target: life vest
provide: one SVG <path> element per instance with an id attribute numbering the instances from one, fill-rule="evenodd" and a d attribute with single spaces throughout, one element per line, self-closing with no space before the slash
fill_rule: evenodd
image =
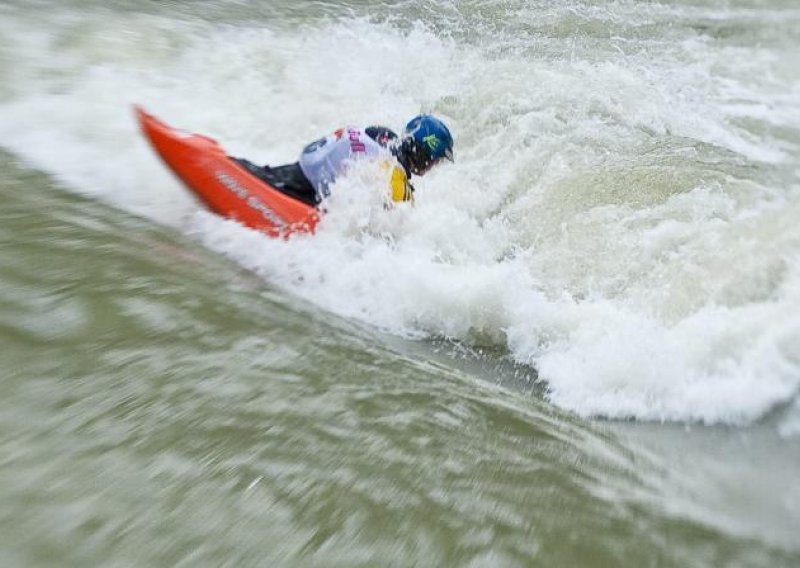
<path id="1" fill-rule="evenodd" d="M 389 192 L 392 200 L 397 202 L 413 200 L 413 193 L 405 169 L 399 164 L 386 146 L 381 144 L 367 134 L 366 129 L 350 126 L 339 130 L 306 146 L 299 159 L 300 168 L 321 199 L 330 196 L 330 186 L 347 168 L 354 160 L 375 159 L 380 161 L 382 169 L 391 169 L 389 180 Z"/>

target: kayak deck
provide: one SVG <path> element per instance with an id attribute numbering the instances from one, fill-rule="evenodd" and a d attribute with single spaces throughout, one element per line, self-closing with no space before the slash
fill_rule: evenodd
<path id="1" fill-rule="evenodd" d="M 172 128 L 138 106 L 134 110 L 142 131 L 158 154 L 189 190 L 193 193 L 212 211 L 224 217 L 233 219 L 250 228 L 255 229 L 273 237 L 285 237 L 297 233 L 313 233 L 319 218 L 316 208 L 286 195 L 248 171 L 229 157 L 224 150 L 215 140 L 203 135 L 186 132 Z"/>

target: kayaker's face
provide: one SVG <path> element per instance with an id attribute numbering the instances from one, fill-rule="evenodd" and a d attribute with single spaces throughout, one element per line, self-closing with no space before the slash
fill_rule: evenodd
<path id="1" fill-rule="evenodd" d="M 432 158 L 424 147 L 412 141 L 406 148 L 406 157 L 410 172 L 417 176 L 423 176 L 441 161 L 441 158 Z"/>

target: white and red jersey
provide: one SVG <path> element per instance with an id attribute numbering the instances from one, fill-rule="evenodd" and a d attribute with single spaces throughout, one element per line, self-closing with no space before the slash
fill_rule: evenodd
<path id="1" fill-rule="evenodd" d="M 324 198 L 330 195 L 329 186 L 346 170 L 349 164 L 356 160 L 367 158 L 383 157 L 388 160 L 395 161 L 390 151 L 368 135 L 363 128 L 348 126 L 337 131 L 308 145 L 303 151 L 299 159 L 299 164 L 303 173 L 317 192 L 320 198 Z"/>

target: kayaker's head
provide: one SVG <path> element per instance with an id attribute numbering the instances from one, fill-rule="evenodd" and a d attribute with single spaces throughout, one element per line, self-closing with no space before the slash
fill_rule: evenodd
<path id="1" fill-rule="evenodd" d="M 421 176 L 428 172 L 434 166 L 445 159 L 453 162 L 453 140 L 448 128 L 442 121 L 430 115 L 419 115 L 411 120 L 406 126 L 400 141 L 397 152 L 398 160 L 414 175 Z"/>

